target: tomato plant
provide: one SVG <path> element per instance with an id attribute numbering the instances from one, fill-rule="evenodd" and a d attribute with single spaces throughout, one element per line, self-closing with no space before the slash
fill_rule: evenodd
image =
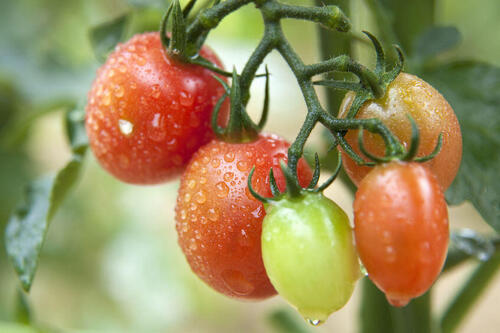
<path id="1" fill-rule="evenodd" d="M 100 69 L 88 95 L 86 126 L 88 136 L 93 153 L 104 168 L 122 181 L 139 184 L 153 184 L 163 182 L 180 174 L 194 152 L 214 136 L 210 126 L 210 118 L 215 104 L 225 91 L 213 77 L 210 70 L 195 65 L 184 63 L 169 56 L 162 46 L 159 33 L 155 32 L 136 35 L 126 43 L 119 45 Z M 213 52 L 205 46 L 201 51 L 201 55 L 222 67 L 221 63 Z M 223 104 L 221 119 L 227 116 L 227 104 Z"/>
<path id="2" fill-rule="evenodd" d="M 247 187 L 248 174 L 254 165 L 256 167 L 252 181 L 256 189 L 270 196 L 269 181 L 269 172 L 272 167 L 275 171 L 277 185 L 284 191 L 285 182 L 279 167 L 279 160 L 286 161 L 289 144 L 279 136 L 262 134 L 254 141 L 243 143 L 229 143 L 219 140 L 214 140 L 197 151 L 182 176 L 176 208 L 176 226 L 179 237 L 179 243 L 192 269 L 199 277 L 216 290 L 228 296 L 253 299 L 268 297 L 275 294 L 275 290 L 270 283 L 263 266 L 261 252 L 261 224 L 265 214 L 263 204 L 253 197 Z M 299 164 L 299 178 L 304 187 L 310 182 L 312 173 L 306 162 L 302 159 Z"/>
<path id="3" fill-rule="evenodd" d="M 394 81 L 390 83 L 383 97 L 365 102 L 356 115 L 357 119 L 379 118 L 397 138 L 408 148 L 411 138 L 411 124 L 406 115 L 411 115 L 415 121 L 420 132 L 420 145 L 417 153 L 418 157 L 429 155 L 435 148 L 440 133 L 444 137 L 441 149 L 437 156 L 425 163 L 436 175 L 443 190 L 448 188 L 457 174 L 460 164 L 462 153 L 462 140 L 460 126 L 452 108 L 440 93 L 423 80 L 413 75 L 401 72 Z M 353 182 L 358 185 L 370 170 L 368 166 L 360 166 L 344 152 L 343 157 L 344 168 Z M 383 140 L 379 135 L 372 133 L 364 133 L 364 145 L 369 152 L 376 155 L 383 156 L 385 152 L 385 145 Z M 344 118 L 347 114 L 356 95 L 352 92 L 348 92 L 345 97 L 340 108 L 339 116 Z M 345 137 L 347 142 L 359 153 L 358 138 L 358 130 L 350 130 Z"/>
<path id="4" fill-rule="evenodd" d="M 280 294 L 299 310 L 298 311 L 314 325 L 324 322 L 330 314 L 344 306 L 350 298 L 359 275 L 359 264 L 347 215 L 340 207 L 320 193 L 308 192 L 297 198 L 285 197 L 266 206 L 266 216 L 263 223 L 262 238 L 262 254 L 266 270 L 273 285 Z"/>
<path id="5" fill-rule="evenodd" d="M 376 167 L 361 181 L 354 202 L 354 226 L 355 238 L 359 254 L 371 280 L 385 293 L 388 300 L 393 306 L 404 306 L 413 298 L 421 295 L 427 291 L 440 273 L 446 256 L 448 241 L 448 216 L 446 202 L 436 178 L 425 166 L 415 163 L 394 162 Z"/>
<path id="6" fill-rule="evenodd" d="M 349 1 L 315 0 L 317 7 L 271 0 L 186 1 L 183 8 L 178 0 L 171 0 L 165 11 L 151 10 L 144 1 L 124 1 L 121 15 L 91 30 L 90 41 L 100 60 L 126 35 L 140 34 L 116 48 L 100 70 L 88 96 L 86 114 L 78 101 L 84 94 L 83 90 L 69 100 L 67 94 L 58 95 L 60 99 L 39 105 L 25 118 L 12 113 L 33 105 L 26 92 L 31 90 L 44 97 L 68 58 L 47 48 L 47 41 L 37 41 L 36 64 L 51 64 L 46 70 L 57 75 L 39 82 L 23 68 L 13 71 L 13 79 L 30 82 L 30 89 L 8 83 L 3 94 L 8 115 L 0 126 L 0 147 L 3 169 L 17 169 L 20 161 L 37 161 L 31 142 L 20 150 L 27 130 L 40 113 L 68 108 L 64 119 L 72 158 L 55 176 L 33 181 L 26 189 L 24 199 L 11 216 L 4 231 L 7 252 L 25 292 L 32 286 L 50 223 L 66 195 L 78 179 L 89 144 L 101 165 L 118 179 L 135 184 L 155 184 L 171 179 L 183 171 L 175 214 L 178 242 L 193 272 L 212 288 L 227 296 L 242 299 L 264 299 L 280 292 L 313 326 L 325 321 L 329 314 L 341 308 L 350 298 L 359 273 L 356 245 L 370 276 L 363 278 L 360 331 L 365 332 L 429 332 L 441 326 L 443 333 L 452 332 L 500 266 L 499 235 L 480 235 L 469 230 L 451 235 L 450 255 L 443 266 L 448 240 L 448 223 L 443 191 L 447 189 L 447 201 L 453 205 L 468 199 L 496 231 L 500 231 L 497 209 L 496 166 L 498 161 L 497 110 L 498 73 L 485 64 L 454 62 L 434 55 L 450 49 L 459 38 L 457 29 L 437 25 L 431 12 L 437 3 L 426 0 L 407 2 L 373 0 L 365 2 L 378 26 L 381 40 L 367 32 L 351 31 L 350 21 L 336 4 Z M 159 233 L 154 222 L 165 221 L 163 207 L 135 187 L 117 186 L 103 196 L 93 183 L 87 189 L 99 207 L 125 187 L 127 200 L 117 208 L 129 223 L 107 229 L 112 246 L 96 244 L 102 237 L 89 237 L 99 223 L 71 234 L 106 252 L 102 265 L 110 280 L 102 286 L 122 304 L 142 310 L 121 309 L 115 313 L 141 314 L 141 325 L 159 312 L 162 320 L 167 317 L 161 309 L 170 308 L 170 322 L 140 329 L 152 332 L 178 326 L 175 319 L 191 322 L 182 305 L 187 303 L 184 266 L 172 271 L 169 261 L 167 280 L 163 280 L 161 264 L 154 252 L 158 248 L 162 259 L 170 260 L 171 233 Z M 270 83 L 274 69 L 263 65 L 274 50 L 289 67 L 304 98 L 305 117 L 291 145 L 280 137 L 258 133 L 265 129 L 272 91 L 284 82 Z M 222 20 L 247 4 L 262 17 L 258 43 L 246 62 L 226 73 L 216 56 L 203 44 L 212 30 L 223 25 Z M 332 169 L 326 152 L 316 153 L 314 172 L 303 161 L 305 152 L 314 150 L 308 139 L 319 126 L 332 137 L 329 148 L 344 152 L 344 166 L 360 187 L 355 199 L 355 244 L 346 214 L 322 193 L 332 182 L 343 164 L 319 187 L 320 169 Z M 447 271 L 473 256 L 481 261 L 438 320 L 431 312 L 431 286 L 441 270 Z M 282 20 L 306 20 L 321 25 L 320 38 L 325 58 L 312 64 L 304 61 L 289 41 Z M 254 81 L 266 78 L 262 117 L 255 124 L 247 111 Z M 377 59 L 370 69 L 349 55 L 357 42 L 371 43 Z M 401 72 L 403 68 L 431 82 L 448 97 L 464 127 L 464 162 L 455 181 L 462 154 L 461 132 L 453 110 L 440 94 L 422 79 Z M 19 293 L 15 316 L 20 323 L 34 325 L 23 291 Z M 106 204 L 104 213 L 92 208 L 89 220 L 118 221 L 111 214 L 112 205 Z M 11 52 L 17 42 L 0 49 L 0 57 L 10 63 L 23 53 Z M 337 90 L 323 101 L 316 88 L 317 84 Z M 77 66 L 61 83 L 82 82 Z M 22 159 L 14 164 L 5 162 L 14 146 Z M 14 197 L 10 177 L 5 177 L 6 198 Z M 280 331 L 303 331 L 284 320 Z M 0 21 L 6 36 L 15 17 Z M 80 195 L 74 216 L 80 217 L 80 205 L 86 203 Z M 384 295 L 397 308 L 422 295 L 403 309 L 391 308 Z M 404 18 L 391 11 L 397 8 L 411 14 Z M 347 89 L 340 117 L 335 115 Z M 162 14 L 159 32 L 141 33 L 156 28 Z M 12 1 L 2 12 L 19 6 Z M 287 117 L 297 110 L 287 105 Z M 71 257 L 71 266 L 84 263 Z M 153 226 L 154 232 L 135 232 Z M 29 26 L 30 21 L 21 16 L 19 21 Z M 83 71 L 92 74 L 95 63 Z M 37 289 L 53 280 L 45 278 Z M 472 101 L 474 95 L 481 96 L 482 102 Z M 65 32 L 64 37 L 84 35 Z M 132 261 L 120 259 L 133 253 Z M 154 291 L 153 303 L 146 291 Z M 58 233 L 55 241 L 67 240 Z M 174 228 L 168 222 L 159 228 Z M 110 8 L 105 4 L 90 9 Z M 69 20 L 75 27 L 82 21 Z M 64 248 L 64 242 L 50 248 Z M 67 51 L 81 53 L 70 46 Z M 198 308 L 190 314 L 198 317 Z"/>

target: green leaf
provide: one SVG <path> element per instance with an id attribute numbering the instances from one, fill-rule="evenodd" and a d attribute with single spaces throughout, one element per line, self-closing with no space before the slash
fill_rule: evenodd
<path id="1" fill-rule="evenodd" d="M 71 147 L 73 152 L 81 154 L 88 146 L 88 139 L 85 128 L 85 112 L 82 106 L 78 108 L 74 108 L 67 112 L 65 119 L 67 136 L 70 142 Z"/>
<path id="2" fill-rule="evenodd" d="M 76 181 L 80 172 L 84 153 L 80 154 L 75 154 L 70 162 L 54 177 L 46 177 L 33 182 L 27 186 L 25 200 L 10 217 L 5 233 L 5 242 L 8 255 L 18 275 L 24 290 L 29 291 L 37 268 L 41 249 L 51 220 L 60 204 Z"/>
<path id="3" fill-rule="evenodd" d="M 275 332 L 290 333 L 307 333 L 310 331 L 305 328 L 304 322 L 299 322 L 291 312 L 287 310 L 283 309 L 279 309 L 274 311 L 269 315 L 268 320 L 271 325 L 274 329 Z"/>
<path id="4" fill-rule="evenodd" d="M 456 332 L 458 328 L 465 318 L 468 312 L 473 309 L 475 304 L 479 299 L 482 294 L 486 291 L 488 286 L 497 273 L 500 268 L 500 252 L 495 254 L 488 260 L 480 263 L 465 282 L 448 306 L 444 312 L 440 321 L 441 327 L 441 331 L 444 333 Z"/>
<path id="5" fill-rule="evenodd" d="M 462 61 L 448 64 L 427 72 L 422 73 L 423 78 L 429 82 L 444 95 L 455 111 L 460 123 L 463 137 L 463 156 L 461 165 L 458 175 L 446 194 L 447 199 L 450 204 L 455 205 L 467 200 L 473 204 L 488 224 L 500 233 L 500 186 L 498 186 L 498 172 L 500 165 L 500 68 L 486 64 L 470 61 Z"/>
<path id="6" fill-rule="evenodd" d="M 461 35 L 457 28 L 452 26 L 446 27 L 439 27 L 435 26 L 428 29 L 421 34 L 415 39 L 413 47 L 413 57 L 421 61 L 431 58 L 456 46 L 461 41 Z"/>
<path id="7" fill-rule="evenodd" d="M 165 10 L 168 6 L 170 2 L 171 1 L 165 0 L 127 0 L 127 3 L 131 6 L 138 8 L 152 8 L 161 9 Z"/>
<path id="8" fill-rule="evenodd" d="M 25 325 L 21 324 L 17 324 L 4 322 L 0 322 L 0 332 L 5 333 L 39 333 L 43 332 L 35 328 Z"/>
<path id="9" fill-rule="evenodd" d="M 91 29 L 90 34 L 90 40 L 95 54 L 97 59 L 103 62 L 107 56 L 114 48 L 124 37 L 129 19 L 129 15 L 128 13 L 111 20 L 113 21 L 106 22 Z"/>

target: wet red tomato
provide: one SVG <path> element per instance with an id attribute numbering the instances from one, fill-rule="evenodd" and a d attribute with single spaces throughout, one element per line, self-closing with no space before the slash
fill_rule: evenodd
<path id="1" fill-rule="evenodd" d="M 256 141 L 245 143 L 230 143 L 214 140 L 204 146 L 193 156 L 182 177 L 176 209 L 176 226 L 179 238 L 179 243 L 193 271 L 204 281 L 214 289 L 228 296 L 252 299 L 269 297 L 276 293 L 268 278 L 263 264 L 261 252 L 261 237 L 262 221 L 265 215 L 263 204 L 252 196 L 247 187 L 247 179 L 252 166 L 256 167 L 252 180 L 254 189 L 263 196 L 271 196 L 269 185 L 269 170 L 273 168 L 278 187 L 283 191 L 286 187 L 285 180 L 279 165 L 280 160 L 286 161 L 289 144 L 283 139 L 275 135 L 260 135 Z M 312 177 L 312 171 L 304 160 L 300 160 L 298 167 L 299 182 L 303 186 L 307 186 Z"/>
<path id="2" fill-rule="evenodd" d="M 404 306 L 413 298 L 421 295 L 427 291 L 440 273 L 446 257 L 449 233 L 447 208 L 444 196 L 434 175 L 422 164 L 393 162 L 375 167 L 361 182 L 354 201 L 354 228 L 356 244 L 360 258 L 365 266 L 370 278 L 385 294 L 390 303 L 395 306 Z"/>
<path id="3" fill-rule="evenodd" d="M 88 103 L 86 109 L 86 127 L 92 151 L 102 166 L 117 178 L 125 182 L 140 184 L 153 184 L 163 182 L 179 175 L 195 151 L 214 137 L 210 124 L 210 119 L 214 105 L 224 92 L 223 87 L 212 77 L 213 73 L 201 67 L 176 61 L 170 58 L 162 48 L 159 32 L 138 34 L 124 44 L 118 46 L 100 69 L 88 95 Z M 201 55 L 222 67 L 221 63 L 211 50 L 205 47 L 201 51 Z M 229 111 L 226 104 L 221 111 L 221 117 L 226 118 Z"/>

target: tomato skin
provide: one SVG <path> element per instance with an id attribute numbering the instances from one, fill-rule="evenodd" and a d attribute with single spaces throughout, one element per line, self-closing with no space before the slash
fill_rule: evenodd
<path id="1" fill-rule="evenodd" d="M 361 182 L 355 197 L 354 206 L 354 224 L 355 238 L 359 254 L 371 280 L 383 291 L 391 304 L 395 306 L 404 306 L 413 298 L 421 295 L 427 291 L 440 273 L 446 257 L 449 235 L 447 206 L 443 194 L 435 177 L 428 168 L 418 163 L 390 162 L 392 163 L 376 166 Z"/>
<path id="2" fill-rule="evenodd" d="M 214 106 L 224 91 L 223 87 L 212 77 L 213 73 L 201 67 L 179 62 L 170 58 L 162 48 L 159 33 L 154 32 L 137 35 L 124 44 L 119 45 L 99 70 L 88 95 L 88 103 L 86 109 L 86 127 L 92 151 L 102 166 L 113 175 L 124 182 L 139 184 L 155 184 L 169 180 L 179 175 L 195 151 L 214 137 L 210 124 L 210 118 Z M 222 67 L 221 63 L 212 51 L 205 47 L 201 51 L 201 55 Z M 228 106 L 226 102 L 221 111 L 221 119 L 227 118 Z"/>
<path id="3" fill-rule="evenodd" d="M 261 247 L 261 233 L 262 221 L 265 215 L 263 204 L 252 196 L 247 187 L 247 179 L 252 166 L 256 167 L 252 180 L 253 187 L 259 194 L 270 197 L 271 193 L 269 185 L 269 169 L 273 168 L 278 187 L 283 191 L 287 185 L 279 165 L 280 160 L 286 161 L 289 144 L 283 139 L 275 135 L 266 135 L 260 134 L 257 140 L 246 143 L 229 143 L 218 140 L 213 140 L 196 152 L 182 176 L 176 208 L 176 226 L 179 244 L 185 255 L 193 271 L 205 282 L 214 289 L 227 296 L 248 299 L 260 299 L 272 296 L 276 293 L 267 276 L 262 262 Z M 312 170 L 302 158 L 298 165 L 299 182 L 303 186 L 307 186 L 312 177 Z"/>
<path id="4" fill-rule="evenodd" d="M 356 115 L 357 119 L 374 118 L 379 118 L 400 141 L 408 148 L 411 136 L 411 124 L 406 115 L 411 114 L 419 129 L 420 135 L 420 143 L 417 155 L 419 157 L 430 154 L 435 148 L 439 134 L 443 133 L 443 145 L 438 155 L 424 164 L 436 175 L 444 192 L 450 186 L 459 169 L 462 153 L 462 140 L 460 126 L 453 110 L 441 94 L 425 81 L 415 76 L 405 73 L 400 73 L 396 79 L 388 86 L 385 96 L 380 99 L 365 102 Z M 343 166 L 351 179 L 357 186 L 372 168 L 359 165 L 343 152 Z M 368 151 L 376 155 L 383 156 L 385 152 L 385 146 L 382 138 L 378 135 L 364 131 L 364 144 Z M 358 144 L 358 130 L 349 130 L 345 137 L 347 141 L 359 155 L 363 156 L 360 152 Z M 345 117 L 355 96 L 354 92 L 349 92 L 345 97 L 340 108 L 339 117 Z"/>
<path id="5" fill-rule="evenodd" d="M 320 193 L 309 192 L 298 198 L 284 198 L 275 203 L 270 203 L 266 208 L 267 215 L 264 219 L 262 235 L 262 254 L 267 273 L 278 293 L 295 306 L 302 315 L 312 323 L 324 322 L 330 314 L 344 306 L 349 299 L 353 291 L 355 283 L 360 275 L 360 268 L 347 215 L 340 207 Z"/>

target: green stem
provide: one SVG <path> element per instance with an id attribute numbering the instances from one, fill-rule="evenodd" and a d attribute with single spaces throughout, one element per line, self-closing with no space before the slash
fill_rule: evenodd
<path id="1" fill-rule="evenodd" d="M 496 252 L 488 261 L 481 262 L 464 284 L 462 288 L 446 309 L 440 321 L 442 332 L 445 333 L 454 332 L 456 328 L 460 325 L 469 311 L 474 305 L 495 275 L 500 267 L 500 253 Z"/>
<path id="2" fill-rule="evenodd" d="M 187 41 L 192 42 L 196 41 L 197 37 L 205 31 L 215 28 L 220 22 L 224 17 L 243 6 L 252 2 L 252 0 L 227 0 L 222 2 L 215 6 L 202 11 L 194 20 L 190 25 L 187 30 Z"/>

